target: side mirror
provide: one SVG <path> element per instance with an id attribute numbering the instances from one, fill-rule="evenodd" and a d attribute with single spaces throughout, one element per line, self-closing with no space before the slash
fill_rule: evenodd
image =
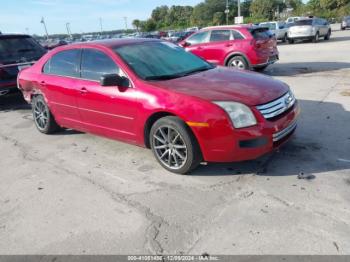
<path id="1" fill-rule="evenodd" d="M 130 82 L 129 79 L 123 76 L 119 76 L 118 74 L 106 74 L 102 76 L 100 82 L 101 86 L 113 86 L 124 87 L 128 87 L 130 86 Z"/>
<path id="2" fill-rule="evenodd" d="M 184 43 L 183 41 L 181 45 L 184 47 L 187 47 L 191 45 L 191 43 L 184 41 Z"/>

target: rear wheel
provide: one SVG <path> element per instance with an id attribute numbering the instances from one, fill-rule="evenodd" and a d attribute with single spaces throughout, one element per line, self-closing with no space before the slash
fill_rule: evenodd
<path id="1" fill-rule="evenodd" d="M 341 27 L 341 30 L 345 30 L 345 27 Z"/>
<path id="2" fill-rule="evenodd" d="M 288 39 L 288 43 L 290 44 L 294 44 L 294 40 L 292 39 Z"/>
<path id="3" fill-rule="evenodd" d="M 201 152 L 197 141 L 189 127 L 180 119 L 178 117 L 168 116 L 157 120 L 152 127 L 150 133 L 150 142 L 153 153 L 159 163 L 166 169 L 171 172 L 181 174 L 185 174 L 196 168 L 202 160 Z"/>
<path id="4" fill-rule="evenodd" d="M 233 56 L 229 61 L 227 65 L 228 67 L 235 68 L 241 70 L 245 70 L 249 69 L 249 67 L 247 61 L 241 56 Z"/>
<path id="5" fill-rule="evenodd" d="M 330 40 L 331 32 L 331 30 L 329 30 L 324 38 L 324 40 Z"/>
<path id="6" fill-rule="evenodd" d="M 312 41 L 313 43 L 317 43 L 319 40 L 319 33 L 318 31 L 314 37 L 313 37 Z"/>
<path id="7" fill-rule="evenodd" d="M 60 128 L 56 122 L 45 101 L 43 97 L 44 96 L 39 95 L 32 98 L 32 109 L 34 121 L 37 128 L 41 133 L 47 134 L 51 134 L 59 130 Z"/>

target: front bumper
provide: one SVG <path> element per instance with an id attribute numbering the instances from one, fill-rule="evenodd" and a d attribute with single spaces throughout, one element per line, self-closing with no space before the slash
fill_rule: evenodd
<path id="1" fill-rule="evenodd" d="M 220 126 L 220 130 L 209 130 L 212 128 L 202 128 L 194 131 L 197 137 L 203 137 L 206 139 L 198 139 L 200 144 L 204 160 L 208 162 L 235 162 L 255 159 L 260 157 L 277 149 L 289 139 L 297 128 L 297 119 L 301 109 L 296 101 L 295 105 L 276 119 L 266 120 L 259 116 L 258 125 L 251 127 L 239 129 L 226 130 L 228 129 Z M 259 112 L 255 112 L 257 116 Z"/>

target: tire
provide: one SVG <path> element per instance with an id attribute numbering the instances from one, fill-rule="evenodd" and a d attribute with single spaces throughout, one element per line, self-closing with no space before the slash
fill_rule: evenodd
<path id="1" fill-rule="evenodd" d="M 341 30 L 345 30 L 345 27 L 341 27 Z"/>
<path id="2" fill-rule="evenodd" d="M 319 40 L 319 33 L 318 31 L 314 37 L 313 37 L 312 41 L 313 43 L 317 43 Z"/>
<path id="3" fill-rule="evenodd" d="M 249 66 L 246 60 L 241 56 L 235 56 L 231 58 L 230 58 L 227 64 L 227 66 L 231 68 L 235 68 L 241 70 L 248 70 L 249 68 Z"/>
<path id="4" fill-rule="evenodd" d="M 151 129 L 149 138 L 152 151 L 155 157 L 162 167 L 171 172 L 179 174 L 187 174 L 198 166 L 202 160 L 202 156 L 200 148 L 196 139 L 189 127 L 182 120 L 177 117 L 172 116 L 168 116 L 159 119 L 154 124 Z"/>
<path id="5" fill-rule="evenodd" d="M 284 43 L 286 43 L 288 39 L 287 33 L 286 33 L 283 38 L 282 41 Z"/>
<path id="6" fill-rule="evenodd" d="M 58 124 L 56 122 L 45 101 L 43 97 L 44 96 L 39 95 L 38 96 L 34 96 L 32 100 L 32 110 L 34 122 L 38 130 L 42 133 L 47 134 L 51 134 L 57 132 L 60 128 Z"/>
<path id="7" fill-rule="evenodd" d="M 330 40 L 331 32 L 331 30 L 329 30 L 326 35 L 325 34 L 324 40 Z"/>
<path id="8" fill-rule="evenodd" d="M 290 44 L 294 44 L 295 41 L 292 39 L 288 39 L 288 43 Z"/>
<path id="9" fill-rule="evenodd" d="M 254 69 L 255 71 L 260 72 L 264 71 L 268 66 L 269 65 L 263 65 L 265 66 L 255 67 Z"/>

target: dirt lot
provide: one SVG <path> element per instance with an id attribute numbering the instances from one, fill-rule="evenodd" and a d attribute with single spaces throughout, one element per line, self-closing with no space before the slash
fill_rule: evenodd
<path id="1" fill-rule="evenodd" d="M 201 167 L 190 176 L 175 175 L 167 172 L 158 165 L 148 150 L 90 135 L 72 131 L 67 131 L 51 136 L 41 135 L 33 125 L 30 108 L 17 97 L 0 98 L 0 254 L 11 254 L 201 254 L 205 252 L 212 254 L 350 254 L 350 57 L 350 31 L 335 31 L 331 40 L 318 43 L 283 44 L 279 45 L 281 61 L 269 68 L 266 73 L 289 84 L 299 100 L 302 112 L 295 138 L 275 154 L 250 162 L 230 164 L 213 164 Z M 311 179 L 297 179 L 300 174 Z"/>

